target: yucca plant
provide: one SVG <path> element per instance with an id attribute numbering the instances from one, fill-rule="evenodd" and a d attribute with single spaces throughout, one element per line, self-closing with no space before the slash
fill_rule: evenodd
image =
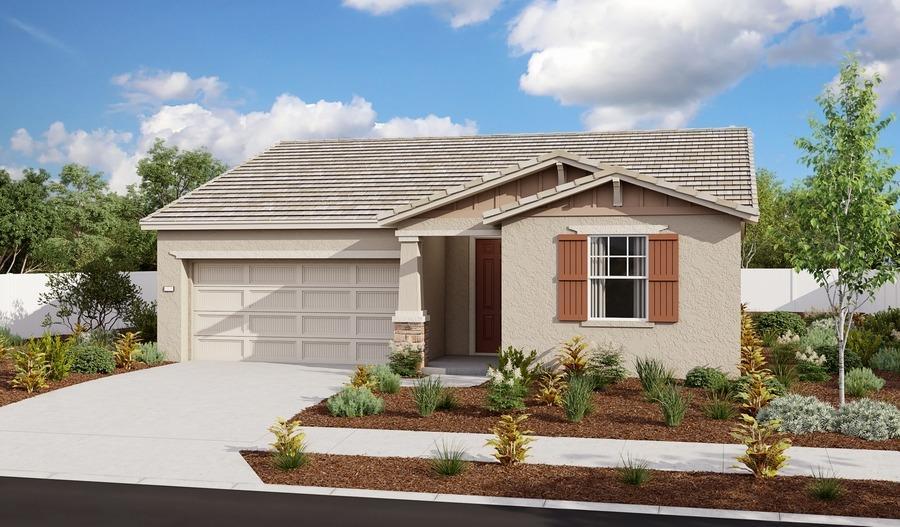
<path id="1" fill-rule="evenodd" d="M 525 422 L 530 415 L 524 414 L 517 416 L 507 414 L 502 416 L 496 425 L 490 430 L 495 436 L 487 441 L 486 445 L 493 447 L 495 451 L 493 455 L 501 465 L 508 466 L 524 462 L 530 449 L 529 444 L 534 440 L 530 435 L 534 433 L 529 430 L 523 430 Z"/>
<path id="2" fill-rule="evenodd" d="M 20 349 L 15 355 L 14 376 L 11 382 L 11 386 L 24 389 L 27 393 L 32 393 L 38 390 L 45 389 L 49 386 L 47 382 L 48 370 L 48 366 L 45 355 L 41 350 L 39 345 L 32 339 L 25 345 L 24 349 Z"/>
<path id="3" fill-rule="evenodd" d="M 117 368 L 131 369 L 137 361 L 137 357 L 139 348 L 139 334 L 134 332 L 126 332 L 119 337 L 115 343 L 115 349 L 114 356 Z"/>
<path id="4" fill-rule="evenodd" d="M 306 452 L 305 435 L 299 428 L 301 424 L 299 420 L 288 421 L 283 418 L 278 418 L 277 422 L 268 429 L 275 437 L 274 442 L 270 445 L 273 449 L 272 458 L 274 465 L 281 470 L 292 470 L 308 463 L 308 456 Z"/>
<path id="5" fill-rule="evenodd" d="M 349 385 L 356 388 L 366 387 L 373 391 L 375 391 L 377 387 L 377 380 L 369 366 L 363 365 L 357 365 L 353 375 L 351 377 Z"/>
<path id="6" fill-rule="evenodd" d="M 432 458 L 430 463 L 432 471 L 437 474 L 443 476 L 454 476 L 463 473 L 468 467 L 469 462 L 465 460 L 466 452 L 460 445 L 443 443 L 435 446 L 435 457 Z"/>
<path id="7" fill-rule="evenodd" d="M 616 469 L 618 473 L 620 481 L 629 485 L 640 486 L 647 482 L 651 477 L 647 462 L 642 460 L 634 460 L 630 456 L 622 458 L 622 464 Z"/>
<path id="8" fill-rule="evenodd" d="M 544 370 L 539 374 L 536 384 L 536 392 L 534 397 L 535 401 L 547 406 L 562 406 L 563 401 L 562 396 L 567 388 L 564 375 L 560 373 L 549 370 Z"/>
<path id="9" fill-rule="evenodd" d="M 791 445 L 790 440 L 782 438 L 778 439 L 778 430 L 780 426 L 780 421 L 776 419 L 761 424 L 755 417 L 745 414 L 741 414 L 742 422 L 731 431 L 731 436 L 747 447 L 745 453 L 738 457 L 737 461 L 741 462 L 755 477 L 765 479 L 775 477 L 780 469 L 786 465 L 789 458 L 784 454 Z"/>
<path id="10" fill-rule="evenodd" d="M 584 374 L 589 365 L 591 356 L 589 345 L 587 341 L 581 335 L 577 335 L 562 343 L 558 355 L 558 361 L 565 374 L 569 376 Z"/>

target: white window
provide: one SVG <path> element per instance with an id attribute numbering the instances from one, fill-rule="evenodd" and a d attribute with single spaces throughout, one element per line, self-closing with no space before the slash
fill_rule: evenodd
<path id="1" fill-rule="evenodd" d="M 647 236 L 590 236 L 589 240 L 588 265 L 588 287 L 589 319 L 647 319 Z"/>

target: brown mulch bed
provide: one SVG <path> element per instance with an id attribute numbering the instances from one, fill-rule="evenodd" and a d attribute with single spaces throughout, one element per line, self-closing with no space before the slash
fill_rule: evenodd
<path id="1" fill-rule="evenodd" d="M 97 374 L 72 373 L 61 381 L 48 381 L 49 388 L 29 394 L 23 389 L 11 387 L 10 383 L 14 376 L 13 361 L 9 358 L 0 361 L 0 406 L 4 406 L 51 391 L 100 378 L 158 366 L 149 366 L 139 362 L 130 370 L 118 368 L 111 374 Z M 166 362 L 160 366 L 172 363 Z"/>
<path id="2" fill-rule="evenodd" d="M 831 502 L 817 500 L 808 494 L 809 477 L 783 477 L 761 482 L 749 475 L 694 472 L 651 471 L 651 479 L 639 488 L 621 482 L 615 469 L 532 464 L 504 467 L 494 463 L 471 463 L 464 473 L 451 477 L 439 476 L 430 471 L 429 460 L 412 458 L 352 456 L 313 454 L 309 464 L 290 472 L 281 471 L 272 465 L 270 453 L 245 451 L 243 457 L 265 483 L 348 488 L 515 497 L 674 506 L 896 518 L 900 516 L 896 500 L 900 492 L 900 483 L 881 481 L 843 480 L 843 495 Z"/>
<path id="3" fill-rule="evenodd" d="M 568 422 L 561 408 L 543 406 L 527 400 L 528 426 L 536 435 L 717 443 L 735 443 L 729 432 L 736 422 L 709 419 L 702 412 L 706 397 L 702 389 L 684 388 L 691 396 L 691 404 L 681 425 L 673 428 L 665 425 L 658 405 L 646 400 L 636 378 L 631 378 L 594 394 L 594 412 L 578 423 Z M 396 394 L 384 394 L 385 408 L 383 414 L 354 418 L 333 417 L 329 414 L 324 401 L 295 415 L 306 426 L 312 426 L 487 433 L 498 420 L 498 415 L 485 408 L 486 387 L 454 388 L 457 409 L 436 412 L 427 418 L 420 417 L 410 394 L 410 388 L 403 388 Z M 870 441 L 834 433 L 817 433 L 790 437 L 796 446 L 885 450 L 900 450 L 900 440 Z M 878 372 L 887 382 L 885 388 L 872 397 L 897 403 L 900 399 L 900 375 Z M 798 383 L 795 391 L 813 394 L 827 400 L 836 398 L 836 382 L 818 384 Z"/>

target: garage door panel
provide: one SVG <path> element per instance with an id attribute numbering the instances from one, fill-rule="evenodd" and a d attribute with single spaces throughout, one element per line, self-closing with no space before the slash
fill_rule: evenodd
<path id="1" fill-rule="evenodd" d="M 390 352 L 389 345 L 382 340 L 377 342 L 357 342 L 357 353 L 356 362 L 369 364 L 376 363 L 383 363 L 387 362 Z"/>
<path id="2" fill-rule="evenodd" d="M 395 265 L 375 264 L 360 264 L 357 268 L 357 284 L 361 285 L 378 286 L 395 286 L 399 281 L 399 267 Z"/>
<path id="3" fill-rule="evenodd" d="M 356 358 L 351 341 L 324 341 L 310 340 L 302 342 L 302 359 L 307 362 L 332 363 L 354 363 Z"/>
<path id="4" fill-rule="evenodd" d="M 302 315 L 302 331 L 304 336 L 341 336 L 343 337 L 352 336 L 352 317 L 348 315 L 329 316 L 325 315 Z"/>
<path id="5" fill-rule="evenodd" d="M 392 336 L 393 328 L 392 319 L 388 317 L 357 316 L 356 321 L 356 335 L 360 337 L 374 337 L 389 338 Z"/>
<path id="6" fill-rule="evenodd" d="M 301 292 L 302 301 L 301 306 L 303 311 L 353 311 L 353 291 L 349 290 L 305 290 Z"/>
<path id="7" fill-rule="evenodd" d="M 244 341 L 241 339 L 232 339 L 228 340 L 222 339 L 197 338 L 194 343 L 194 358 L 198 360 L 215 360 L 238 361 L 243 360 L 243 351 Z"/>
<path id="8" fill-rule="evenodd" d="M 198 314 L 195 318 L 195 326 L 197 334 L 206 336 L 225 335 L 239 335 L 243 334 L 243 315 L 237 314 L 233 315 L 221 314 Z"/>
<path id="9" fill-rule="evenodd" d="M 280 265 L 252 264 L 249 267 L 249 283 L 263 285 L 295 285 L 297 282 L 297 266 L 292 264 Z"/>
<path id="10" fill-rule="evenodd" d="M 398 301 L 398 295 L 397 291 L 357 291 L 356 296 L 356 307 L 357 311 L 385 313 L 393 313 L 396 309 Z"/>
<path id="11" fill-rule="evenodd" d="M 355 270 L 353 265 L 332 263 L 313 263 L 302 265 L 302 285 L 325 285 L 329 286 L 338 285 L 350 285 L 355 283 Z"/>
<path id="12" fill-rule="evenodd" d="M 298 311 L 298 297 L 299 291 L 295 289 L 261 290 L 256 290 L 252 289 L 247 291 L 247 297 L 248 309 L 252 310 L 279 311 Z"/>
<path id="13" fill-rule="evenodd" d="M 251 314 L 248 318 L 249 320 L 248 327 L 250 334 L 261 336 L 299 336 L 297 319 L 297 315 L 267 314 Z"/>
<path id="14" fill-rule="evenodd" d="M 245 282 L 244 271 L 246 266 L 242 264 L 220 263 L 198 263 L 194 281 L 198 284 L 205 284 L 220 285 L 233 284 L 237 285 Z"/>
<path id="15" fill-rule="evenodd" d="M 195 295 L 196 303 L 196 310 L 201 311 L 227 311 L 231 312 L 240 311 L 243 307 L 244 295 L 244 291 L 237 289 L 226 290 L 214 289 L 198 288 Z"/>
<path id="16" fill-rule="evenodd" d="M 284 340 L 254 339 L 249 341 L 249 351 L 245 358 L 252 361 L 275 362 L 300 362 L 301 358 L 297 340 Z"/>

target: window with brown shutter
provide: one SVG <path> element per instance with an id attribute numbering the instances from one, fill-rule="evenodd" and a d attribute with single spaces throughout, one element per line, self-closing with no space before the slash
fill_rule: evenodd
<path id="1" fill-rule="evenodd" d="M 660 322 L 673 323 L 678 321 L 679 293 L 678 289 L 679 265 L 678 235 L 673 233 L 661 233 L 648 236 L 649 247 L 648 292 L 649 307 L 648 320 L 652 322 Z"/>
<path id="2" fill-rule="evenodd" d="M 557 308 L 557 318 L 561 321 L 583 321 L 587 319 L 587 235 L 560 235 L 557 240 L 557 263 L 558 267 L 557 282 L 558 291 Z"/>

